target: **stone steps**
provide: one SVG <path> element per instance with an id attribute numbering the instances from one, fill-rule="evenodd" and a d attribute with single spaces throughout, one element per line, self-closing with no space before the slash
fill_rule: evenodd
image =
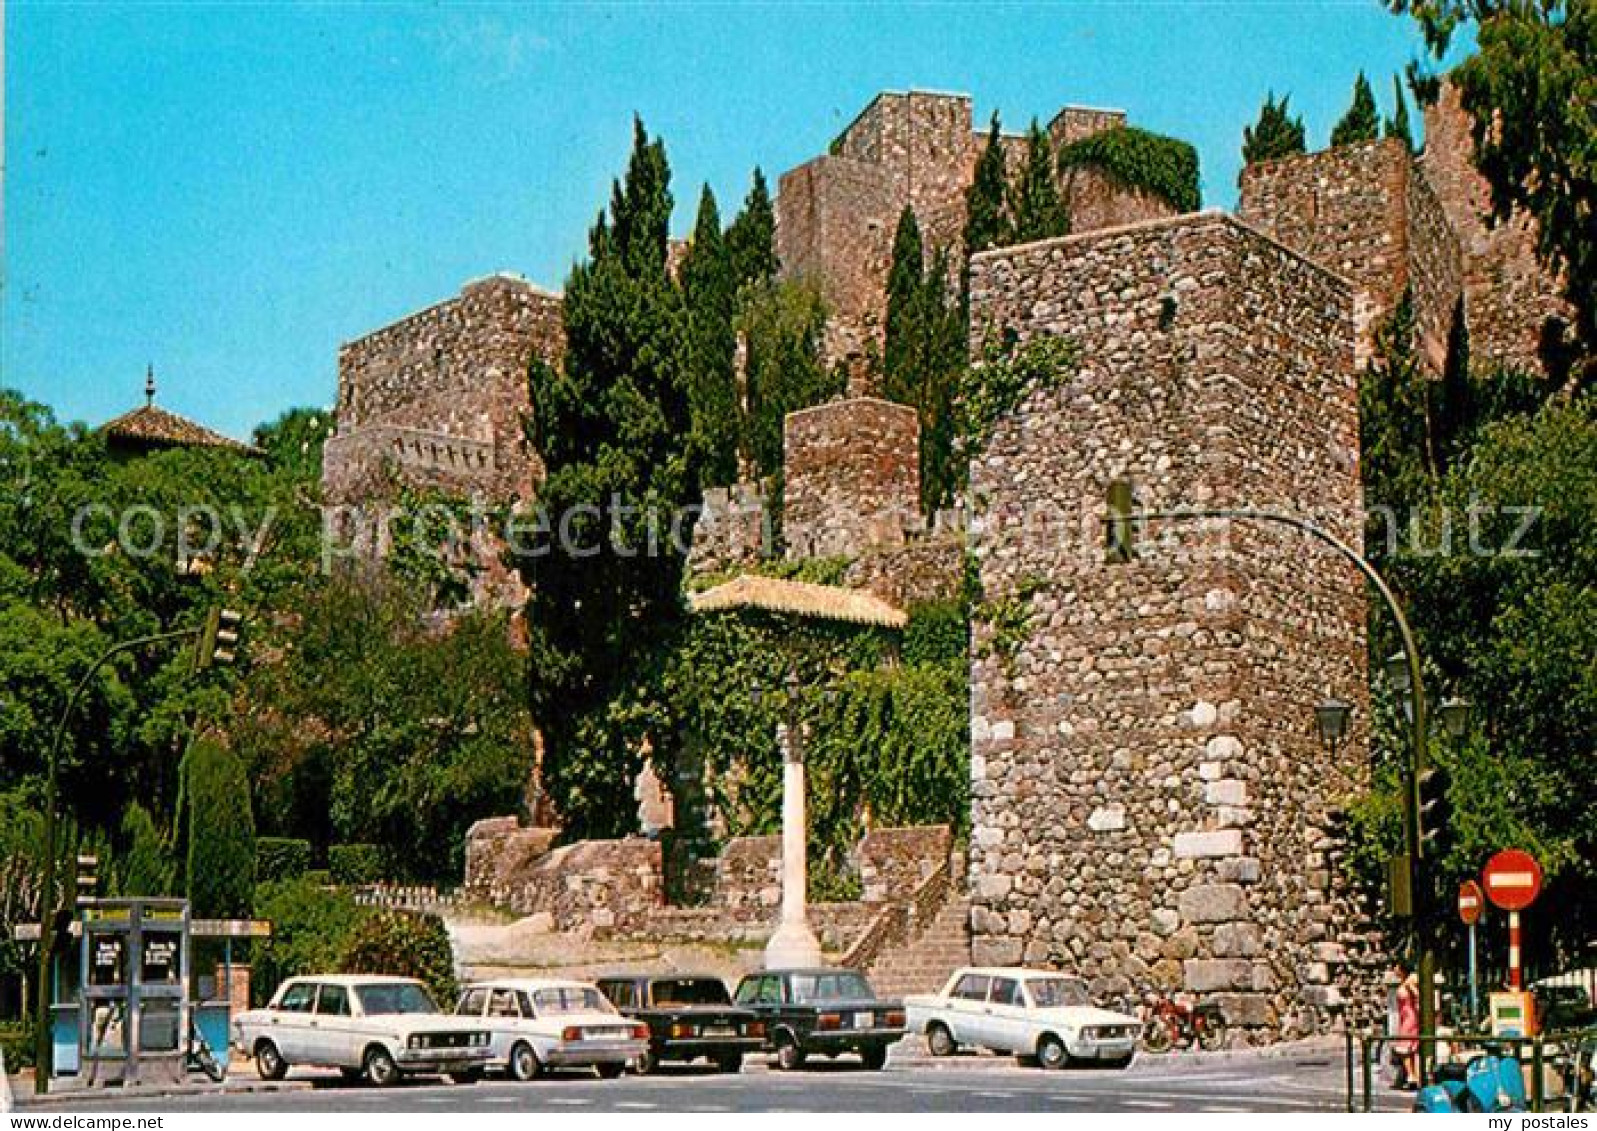
<path id="1" fill-rule="evenodd" d="M 955 969 L 970 963 L 969 900 L 956 897 L 948 901 L 921 935 L 901 947 L 885 952 L 870 969 L 869 974 L 874 989 L 883 996 L 891 997 L 934 992 L 942 987 Z"/>

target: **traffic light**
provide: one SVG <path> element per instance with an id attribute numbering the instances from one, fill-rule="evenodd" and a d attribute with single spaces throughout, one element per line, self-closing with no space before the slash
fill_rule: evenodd
<path id="1" fill-rule="evenodd" d="M 1448 795 L 1451 779 L 1444 767 L 1432 766 L 1422 771 L 1418 779 L 1419 805 L 1418 815 L 1422 858 L 1438 862 L 1447 854 L 1452 813 Z"/>
<path id="2" fill-rule="evenodd" d="M 241 613 L 222 607 L 212 607 L 197 640 L 192 669 L 197 673 L 208 668 L 213 664 L 232 664 L 236 660 L 242 623 Z"/>
<path id="3" fill-rule="evenodd" d="M 1105 522 L 1106 544 L 1106 560 L 1111 563 L 1126 563 L 1135 559 L 1135 521 L 1132 516 L 1134 505 L 1134 495 L 1131 481 L 1123 478 L 1112 481 L 1109 486 L 1107 500 L 1108 505 Z"/>
<path id="4" fill-rule="evenodd" d="M 77 858 L 76 899 L 77 905 L 82 906 L 93 902 L 98 894 L 98 880 L 97 871 L 99 862 L 97 856 L 80 854 Z"/>

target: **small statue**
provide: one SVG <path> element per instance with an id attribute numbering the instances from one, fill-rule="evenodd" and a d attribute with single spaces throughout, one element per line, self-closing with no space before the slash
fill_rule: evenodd
<path id="1" fill-rule="evenodd" d="M 635 782 L 633 794 L 638 803 L 637 814 L 643 835 L 649 839 L 658 839 L 663 831 L 674 828 L 674 800 L 656 772 L 651 756 L 653 747 L 646 737 L 643 748 L 644 764 Z"/>

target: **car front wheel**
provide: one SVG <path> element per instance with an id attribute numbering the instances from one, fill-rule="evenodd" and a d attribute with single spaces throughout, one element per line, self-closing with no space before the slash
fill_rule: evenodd
<path id="1" fill-rule="evenodd" d="M 947 1026 L 940 1023 L 935 1023 L 927 1029 L 926 1035 L 929 1051 L 933 1057 L 944 1057 L 952 1055 L 958 1050 L 958 1046 Z"/>
<path id="2" fill-rule="evenodd" d="M 633 1062 L 634 1070 L 640 1075 L 650 1075 L 659 1068 L 659 1058 L 652 1048 L 646 1048 Z"/>
<path id="3" fill-rule="evenodd" d="M 1070 1059 L 1066 1047 L 1058 1037 L 1052 1034 L 1047 1034 L 1039 1040 L 1036 1056 L 1040 1066 L 1047 1070 L 1058 1070 L 1066 1067 Z"/>
<path id="4" fill-rule="evenodd" d="M 379 1046 L 368 1050 L 364 1063 L 364 1070 L 367 1080 L 375 1087 L 387 1087 L 396 1083 L 400 1075 L 398 1067 L 392 1056 L 386 1049 Z"/>
<path id="5" fill-rule="evenodd" d="M 278 1081 L 284 1078 L 288 1070 L 288 1065 L 275 1045 L 269 1041 L 263 1041 L 257 1046 L 255 1057 L 257 1071 L 261 1079 L 271 1081 Z"/>

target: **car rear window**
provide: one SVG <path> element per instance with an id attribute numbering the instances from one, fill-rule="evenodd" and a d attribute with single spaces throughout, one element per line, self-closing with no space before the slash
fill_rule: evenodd
<path id="1" fill-rule="evenodd" d="M 707 978 L 661 979 L 651 983 L 652 999 L 655 1006 L 689 1005 L 723 1005 L 731 1003 L 725 986 L 719 979 Z"/>
<path id="2" fill-rule="evenodd" d="M 614 1013 L 615 1009 L 597 988 L 585 987 L 563 987 L 539 990 L 534 993 L 533 998 L 536 1013 L 540 1016 L 585 1012 Z"/>
<path id="3" fill-rule="evenodd" d="M 798 1002 L 811 1002 L 857 1000 L 871 1000 L 874 996 L 869 985 L 861 975 L 851 972 L 817 974 L 796 974 L 791 977 L 793 999 Z"/>

